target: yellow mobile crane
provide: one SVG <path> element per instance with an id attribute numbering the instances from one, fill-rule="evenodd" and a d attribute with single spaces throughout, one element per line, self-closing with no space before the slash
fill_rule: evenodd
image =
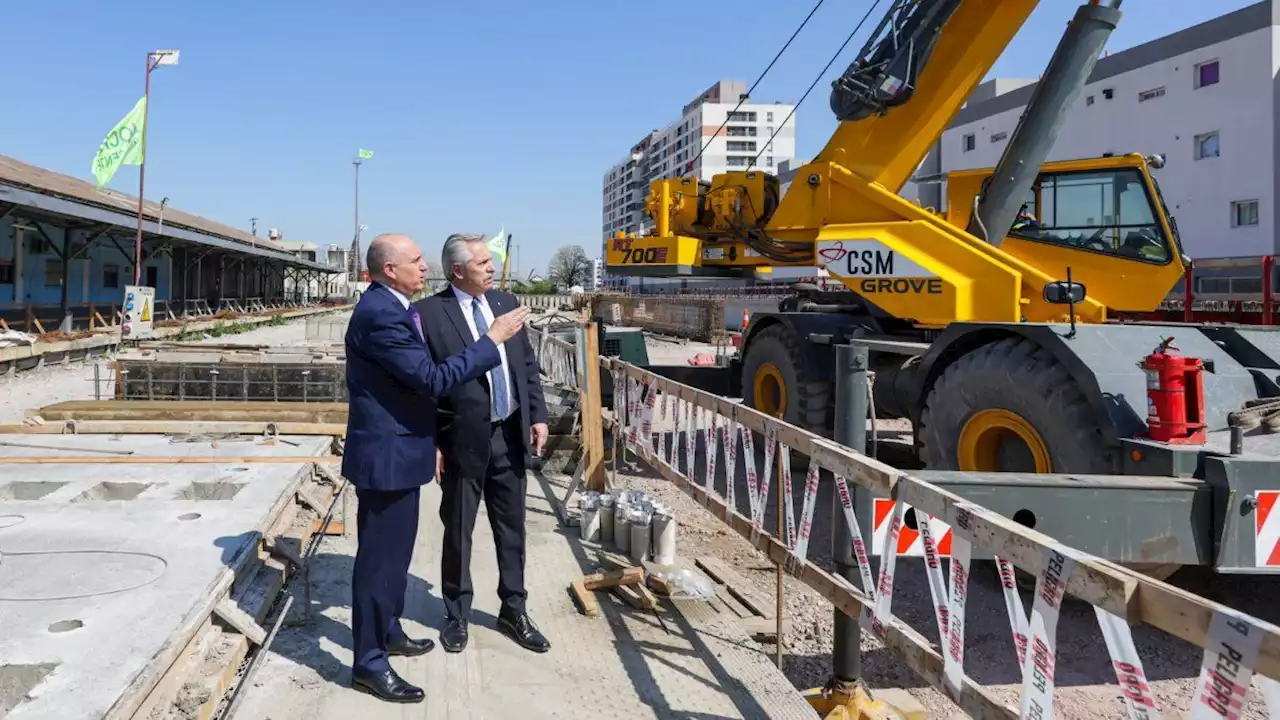
<path id="1" fill-rule="evenodd" d="M 777 313 L 756 313 L 743 336 L 731 384 L 749 405 L 820 433 L 832 434 L 832 343 L 857 338 L 872 349 L 876 408 L 882 417 L 908 417 L 914 422 L 917 449 L 926 468 L 941 470 L 1110 473 L 1135 470 L 1122 442 L 1140 437 L 1146 429 L 1145 378 L 1138 364 L 1169 331 L 1155 326 L 1107 323 L 1109 311 L 1153 310 L 1183 275 L 1186 264 L 1175 227 L 1151 170 L 1164 162 L 1138 154 L 1045 163 L 1067 109 L 1075 102 L 1120 15 L 1120 0 L 1079 6 L 995 168 L 949 174 L 946 213 L 923 208 L 897 194 L 1036 6 L 1039 0 L 896 0 L 855 60 L 833 84 L 829 103 L 840 123 L 821 153 L 799 170 L 784 197 L 775 176 L 758 170 L 718 174 L 708 183 L 689 176 L 654 180 L 645 206 L 656 227 L 648 236 L 618 235 L 607 241 L 606 262 L 612 274 L 652 276 L 742 276 L 766 267 L 822 267 L 848 289 L 839 293 L 807 291 L 782 303 Z M 1224 429 L 1227 413 L 1256 395 L 1247 371 L 1232 361 L 1232 378 L 1206 377 L 1210 422 Z M 1185 355 L 1218 359 L 1223 350 L 1199 331 L 1179 330 L 1176 337 Z M 1233 389 L 1214 398 L 1220 379 Z"/>

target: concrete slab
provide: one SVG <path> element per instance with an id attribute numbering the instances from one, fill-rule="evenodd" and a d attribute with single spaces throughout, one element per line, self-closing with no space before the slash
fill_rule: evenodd
<path id="1" fill-rule="evenodd" d="M 705 602 L 682 601 L 679 611 L 665 602 L 659 614 L 634 611 L 611 593 L 596 593 L 602 616 L 582 617 L 567 593 L 569 583 L 593 567 L 594 549 L 579 540 L 576 529 L 559 529 L 548 495 L 563 496 L 568 478 L 530 475 L 528 480 L 526 578 L 531 616 L 553 644 L 548 654 L 527 653 L 494 628 L 498 609 L 496 555 L 489 523 L 483 516 L 476 520 L 471 572 L 476 589 L 470 645 L 456 656 L 437 648 L 424 657 L 392 659 L 393 665 L 408 680 L 424 688 L 428 698 L 422 705 L 394 706 L 350 689 L 350 581 L 356 534 L 323 540 L 311 567 L 313 621 L 309 627 L 283 627 L 240 706 L 241 716 L 279 720 L 334 720 L 349 718 L 605 718 L 813 718 L 813 712 L 788 680 L 746 636 L 737 617 L 719 613 Z M 432 484 L 423 491 L 420 526 L 408 588 L 404 626 L 412 636 L 436 638 L 445 621 L 439 592 L 441 541 L 438 488 Z M 351 502 L 347 521 L 353 523 L 357 503 Z"/>
<path id="2" fill-rule="evenodd" d="M 0 709 L 10 707 L 10 720 L 101 718 L 148 669 L 149 664 L 212 598 L 210 591 L 277 516 L 308 471 L 306 464 L 222 463 L 202 465 L 126 464 L 0 464 L 0 628 Z M 296 436 L 274 446 L 251 442 L 172 442 L 164 436 L 42 436 L 0 435 L 0 456 L 85 456 L 92 450 L 132 451 L 139 456 L 222 456 L 229 457 L 325 455 L 329 438 Z"/>

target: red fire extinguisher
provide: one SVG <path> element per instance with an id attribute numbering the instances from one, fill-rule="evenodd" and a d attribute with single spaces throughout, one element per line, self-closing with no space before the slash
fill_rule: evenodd
<path id="1" fill-rule="evenodd" d="M 1153 353 L 1144 358 L 1141 366 L 1146 375 L 1147 385 L 1149 439 L 1176 444 L 1203 444 L 1206 440 L 1205 407 L 1203 388 L 1203 360 L 1179 355 L 1171 337 L 1163 340 Z"/>

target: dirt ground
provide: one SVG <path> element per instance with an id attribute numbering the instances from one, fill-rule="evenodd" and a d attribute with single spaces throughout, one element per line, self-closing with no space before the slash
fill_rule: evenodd
<path id="1" fill-rule="evenodd" d="M 1064 605 L 1057 630 L 1058 658 L 1054 712 L 1061 718 L 1121 718 L 1128 717 L 1093 608 L 1069 597 Z M 770 561 L 679 489 L 633 457 L 633 467 L 619 471 L 616 481 L 622 488 L 640 488 L 674 509 L 679 524 L 677 554 L 686 567 L 702 554 L 717 557 L 734 567 L 765 597 L 776 598 L 776 568 Z M 998 576 L 992 563 L 973 563 L 966 614 L 965 673 L 1017 709 L 1022 682 Z M 799 690 L 821 686 L 829 679 L 831 668 L 833 609 L 829 602 L 789 575 L 784 573 L 784 616 L 792 622 L 784 640 L 784 671 Z M 1189 710 L 1204 651 L 1147 625 L 1133 627 L 1133 637 L 1161 713 L 1167 717 L 1182 716 Z M 1169 582 L 1269 622 L 1280 623 L 1280 578 L 1231 576 L 1211 577 L 1190 567 L 1169 578 Z M 870 687 L 908 688 L 937 718 L 967 718 L 961 710 L 896 660 L 872 634 L 862 632 L 862 672 Z M 892 613 L 936 644 L 938 635 L 926 573 L 920 558 L 899 558 Z M 825 482 L 819 487 L 808 557 L 829 572 L 835 570 L 831 558 L 833 486 Z M 882 460 L 907 457 L 911 423 L 899 420 L 877 422 L 877 436 Z M 651 362 L 676 362 L 706 348 L 650 341 Z M 1241 718 L 1269 718 L 1256 681 Z M 793 504 L 798 517 L 803 500 L 804 472 L 795 472 L 792 480 Z M 771 489 L 764 527 L 776 527 L 776 495 Z M 740 471 L 737 483 L 741 512 L 745 512 L 746 481 Z M 761 642 L 761 650 L 773 657 L 774 644 Z M 1025 608 L 1030 609 L 1031 591 L 1021 592 Z"/>

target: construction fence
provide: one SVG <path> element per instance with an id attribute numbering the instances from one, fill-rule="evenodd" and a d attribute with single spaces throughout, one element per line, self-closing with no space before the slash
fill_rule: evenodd
<path id="1" fill-rule="evenodd" d="M 908 473 L 727 399 L 684 385 L 614 358 L 597 358 L 604 377 L 612 379 L 612 408 L 602 411 L 613 438 L 614 472 L 619 448 L 632 452 L 771 560 L 780 575 L 791 574 L 878 638 L 896 659 L 974 718 L 1053 718 L 1059 617 L 1067 594 L 1091 605 L 1115 673 L 1117 709 L 1132 719 L 1162 716 L 1134 642 L 1131 626 L 1146 624 L 1203 649 L 1203 658 L 1187 718 L 1243 718 L 1251 684 L 1259 688 L 1272 718 L 1280 715 L 1280 627 L 1121 566 L 1080 551 Z M 964 655 L 982 638 L 966 638 L 966 614 L 1002 612 L 994 608 L 967 608 L 971 564 L 989 556 L 996 563 L 1021 677 L 1019 707 L 1012 707 L 968 674 Z M 893 612 L 899 553 L 881 551 L 876 569 L 854 510 L 854 491 L 890 501 L 887 536 L 878 546 L 896 549 L 905 531 L 920 535 L 939 642 L 933 642 Z M 856 583 L 818 567 L 809 550 L 819 485 L 822 478 L 835 485 L 856 564 Z M 581 373 L 597 361 L 565 337 L 545 333 L 534 343 L 545 375 L 557 386 L 598 381 Z M 1035 576 L 1035 590 L 1029 614 L 1019 593 L 1015 568 Z M 808 460 L 797 508 L 790 468 Z M 939 545 L 945 533 L 949 551 L 950 577 L 944 571 Z M 764 523 L 771 493 L 775 493 L 775 530 Z M 735 479 L 741 455 L 747 498 L 742 498 Z M 778 614 L 778 639 L 782 642 L 782 616 Z"/>

